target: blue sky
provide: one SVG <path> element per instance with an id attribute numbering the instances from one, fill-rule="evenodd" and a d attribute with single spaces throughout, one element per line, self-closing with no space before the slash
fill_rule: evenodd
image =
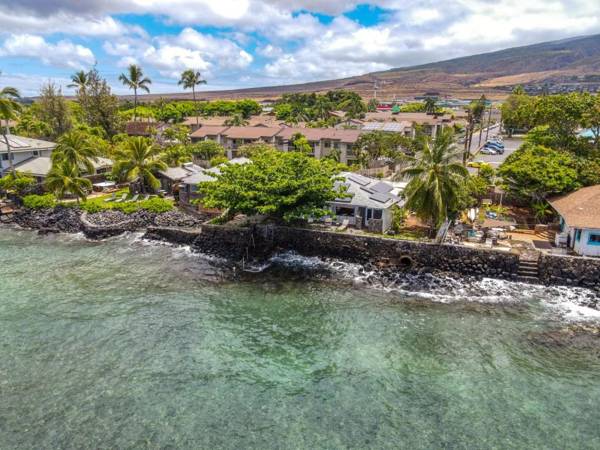
<path id="1" fill-rule="evenodd" d="M 139 63 L 153 80 L 152 91 L 158 93 L 181 91 L 176 82 L 178 75 L 187 68 L 200 70 L 209 83 L 201 89 L 224 89 L 293 83 L 343 77 L 566 37 L 600 32 L 600 7 L 597 0 L 448 0 L 309 0 L 100 0 L 89 1 L 55 0 L 0 0 L 0 85 L 14 85 L 26 95 L 36 95 L 42 83 L 52 80 L 66 88 L 69 77 L 76 70 L 89 68 L 95 63 L 117 93 L 126 92 L 116 79 L 129 63 Z"/>

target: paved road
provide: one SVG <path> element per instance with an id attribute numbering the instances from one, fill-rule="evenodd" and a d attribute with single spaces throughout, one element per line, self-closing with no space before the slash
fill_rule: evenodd
<path id="1" fill-rule="evenodd" d="M 478 154 L 473 157 L 473 161 L 483 161 L 492 165 L 492 167 L 496 168 L 511 154 L 522 144 L 523 140 L 519 138 L 513 138 L 509 139 L 504 139 L 505 150 L 504 154 L 500 155 L 490 155 Z"/>
<path id="2" fill-rule="evenodd" d="M 479 149 L 479 142 L 483 146 L 486 141 L 486 136 L 492 137 L 499 134 L 500 128 L 500 124 L 495 124 L 490 127 L 489 134 L 486 128 L 480 132 L 474 132 L 472 137 L 470 150 L 471 154 L 476 154 Z M 482 135 L 480 142 L 480 134 Z"/>

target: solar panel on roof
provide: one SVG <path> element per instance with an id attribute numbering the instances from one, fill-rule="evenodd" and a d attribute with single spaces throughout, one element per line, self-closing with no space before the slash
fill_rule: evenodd
<path id="1" fill-rule="evenodd" d="M 360 186 L 364 186 L 368 185 L 371 181 L 368 179 L 357 174 L 353 174 L 348 176 L 348 179 L 360 185 Z"/>
<path id="2" fill-rule="evenodd" d="M 370 189 L 378 193 L 387 193 L 393 190 L 393 186 L 387 183 L 383 182 L 378 182 L 378 183 L 371 187 Z"/>
<path id="3" fill-rule="evenodd" d="M 362 185 L 360 189 L 370 194 L 373 194 L 377 192 L 375 191 L 370 188 L 363 186 Z"/>
<path id="4" fill-rule="evenodd" d="M 389 202 L 390 197 L 389 195 L 382 193 L 376 193 L 368 197 L 372 200 L 376 201 L 380 203 L 387 203 L 388 200 Z"/>

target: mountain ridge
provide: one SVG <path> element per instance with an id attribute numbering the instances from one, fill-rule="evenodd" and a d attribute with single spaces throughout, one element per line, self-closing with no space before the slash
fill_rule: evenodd
<path id="1" fill-rule="evenodd" d="M 533 93 L 546 92 L 565 92 L 580 90 L 600 91 L 600 34 L 580 36 L 516 47 L 413 66 L 395 68 L 384 71 L 344 78 L 287 85 L 239 89 L 226 91 L 202 91 L 201 96 L 208 100 L 219 98 L 273 98 L 285 93 L 304 92 L 318 92 L 336 89 L 350 89 L 367 98 L 372 97 L 376 84 L 378 98 L 401 97 L 412 97 L 432 92 L 462 98 L 475 98 L 483 94 L 496 99 L 505 98 L 515 85 L 524 85 L 527 90 Z M 190 93 L 144 95 L 144 98 L 160 97 L 176 99 L 191 99 Z"/>

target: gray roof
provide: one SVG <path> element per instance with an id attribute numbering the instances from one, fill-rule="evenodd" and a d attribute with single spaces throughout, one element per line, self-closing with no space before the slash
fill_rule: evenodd
<path id="1" fill-rule="evenodd" d="M 202 169 L 198 172 L 191 175 L 181 180 L 182 184 L 197 184 L 203 182 L 213 181 L 215 180 L 214 176 L 220 174 L 219 166 L 208 169 Z M 224 164 L 247 164 L 251 162 L 251 160 L 247 158 L 243 157 L 238 157 L 240 158 L 235 158 Z"/>
<path id="2" fill-rule="evenodd" d="M 339 175 L 345 179 L 335 184 L 338 186 L 345 186 L 347 192 L 351 197 L 337 199 L 330 203 L 340 204 L 377 209 L 386 209 L 398 203 L 403 203 L 399 195 L 400 188 L 389 182 L 363 176 L 358 174 L 348 172 L 344 172 Z"/>
<path id="3" fill-rule="evenodd" d="M 163 171 L 158 172 L 168 179 L 175 181 L 180 181 L 189 176 L 202 171 L 202 167 L 196 165 L 191 163 L 186 163 L 181 166 L 177 167 L 170 167 Z"/>
<path id="4" fill-rule="evenodd" d="M 50 150 L 55 148 L 56 144 L 51 142 L 19 136 L 12 135 L 8 135 L 7 138 L 8 138 L 12 153 L 13 152 L 19 152 L 41 150 Z M 4 138 L 0 136 L 0 152 L 8 152 L 7 147 Z"/>
<path id="5" fill-rule="evenodd" d="M 52 165 L 51 157 L 43 156 L 45 157 L 34 157 L 17 164 L 14 166 L 17 171 L 24 173 L 29 173 L 35 176 L 45 177 L 51 169 Z"/>
<path id="6" fill-rule="evenodd" d="M 23 173 L 29 173 L 35 176 L 44 177 L 48 174 L 52 167 L 52 162 L 50 157 L 46 156 L 40 156 L 36 157 L 33 157 L 14 165 L 16 170 Z M 114 164 L 111 159 L 99 157 L 91 161 L 95 169 L 110 167 Z"/>
<path id="7" fill-rule="evenodd" d="M 404 132 L 406 128 L 410 128 L 412 123 L 406 122 L 366 122 L 362 127 L 362 131 L 374 131 L 397 132 Z"/>

